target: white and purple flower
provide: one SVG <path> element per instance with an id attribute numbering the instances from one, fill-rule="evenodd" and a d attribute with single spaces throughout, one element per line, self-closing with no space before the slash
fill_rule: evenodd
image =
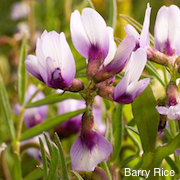
<path id="1" fill-rule="evenodd" d="M 154 45 L 157 50 L 170 56 L 174 55 L 175 53 L 178 57 L 180 54 L 180 14 L 180 10 L 177 6 L 173 5 L 169 6 L 170 7 L 162 6 L 159 10 L 156 19 L 154 31 L 154 35 L 155 41 Z"/>
<path id="2" fill-rule="evenodd" d="M 83 134 L 83 138 L 81 135 L 79 136 L 78 137 L 73 144 L 70 151 L 71 159 L 72 170 L 88 171 L 92 171 L 94 170 L 96 165 L 101 162 L 103 161 L 107 161 L 112 151 L 112 146 L 108 140 L 104 137 L 95 131 L 91 130 L 87 131 Z"/>
<path id="3" fill-rule="evenodd" d="M 41 36 L 37 41 L 36 46 L 36 56 L 34 55 L 28 55 L 26 58 L 25 62 L 27 70 L 33 75 L 41 81 L 47 84 L 47 86 L 54 88 L 59 88 L 61 89 L 69 87 L 72 83 L 74 79 L 76 70 L 74 58 L 65 37 L 64 33 L 62 31 L 59 35 L 58 33 L 54 31 L 48 32 L 45 30 Z"/>
<path id="4" fill-rule="evenodd" d="M 108 31 L 107 26 L 105 21 L 98 12 L 90 8 L 84 8 L 82 11 L 81 16 L 78 10 L 76 10 L 71 14 L 70 23 L 70 28 L 72 41 L 77 51 L 83 56 L 87 59 L 93 61 L 91 60 L 96 60 L 100 58 L 102 62 L 106 57 L 108 53 L 109 49 L 109 44 Z"/>
<path id="5" fill-rule="evenodd" d="M 24 122 L 26 127 L 29 128 L 30 128 L 44 121 L 47 115 L 48 110 L 48 106 L 46 105 L 42 105 L 44 106 L 35 107 L 26 109 L 24 115 Z M 25 96 L 25 100 L 24 104 L 26 104 L 28 101 L 36 91 L 37 89 L 36 85 L 30 84 L 26 92 Z M 34 98 L 32 99 L 32 103 L 33 102 L 43 99 L 45 97 L 43 93 L 44 92 L 38 92 Z M 19 114 L 20 112 L 20 106 L 21 105 L 17 104 L 14 106 L 14 110 L 16 114 Z"/>
<path id="6" fill-rule="evenodd" d="M 126 36 L 124 40 L 119 44 L 118 48 L 117 49 L 113 42 L 115 40 L 110 40 L 110 46 L 109 53 L 102 66 L 100 70 L 95 76 L 94 78 L 96 82 L 98 82 L 106 80 L 112 77 L 122 71 L 127 63 L 128 60 L 131 53 L 135 46 L 135 38 L 132 36 Z M 111 39 L 113 39 L 113 36 L 111 35 L 112 36 Z"/>
<path id="7" fill-rule="evenodd" d="M 148 78 L 138 81 L 147 61 L 147 56 L 145 51 L 143 48 L 139 48 L 139 49 L 132 53 L 132 54 L 128 63 L 124 77 L 121 80 L 116 86 L 115 88 L 113 97 L 114 101 L 115 101 L 122 104 L 127 104 L 132 103 L 134 99 L 144 91 L 144 90 L 148 85 L 150 81 L 150 78 Z"/>
<path id="8" fill-rule="evenodd" d="M 179 120 L 180 118 L 180 103 L 177 104 L 173 106 L 166 106 L 168 107 L 164 106 L 156 106 L 156 108 L 159 114 L 166 115 L 167 115 L 167 118 L 171 120 Z"/>
<path id="9" fill-rule="evenodd" d="M 143 27 L 140 35 L 135 28 L 131 25 L 129 24 L 125 25 L 125 28 L 124 26 L 127 35 L 130 36 L 128 35 L 133 35 L 135 38 L 136 45 L 134 49 L 135 50 L 136 50 L 141 47 L 141 48 L 148 49 L 146 48 L 150 45 L 149 36 L 149 31 L 150 17 L 151 9 L 149 3 L 147 5 L 146 13 L 145 11 L 145 16 L 143 24 Z"/>

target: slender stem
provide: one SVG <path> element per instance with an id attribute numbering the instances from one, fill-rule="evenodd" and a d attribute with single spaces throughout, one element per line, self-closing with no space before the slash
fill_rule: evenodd
<path id="1" fill-rule="evenodd" d="M 1 163 L 3 171 L 5 178 L 5 180 L 12 180 L 8 165 L 7 164 L 6 160 L 5 159 L 4 154 L 2 151 L 1 159 Z"/>
<path id="2" fill-rule="evenodd" d="M 167 85 L 169 81 L 168 78 L 168 76 L 166 67 L 163 67 L 164 79 L 165 84 Z"/>
<path id="3" fill-rule="evenodd" d="M 174 138 L 176 135 L 176 122 L 172 120 L 169 120 L 169 124 L 171 133 Z"/>
<path id="4" fill-rule="evenodd" d="M 33 0 L 29 0 L 28 2 L 30 7 L 30 12 L 28 16 L 28 24 L 30 31 L 30 39 L 29 37 L 31 45 L 34 43 L 35 33 L 35 25 L 34 10 L 34 1 Z"/>
<path id="5" fill-rule="evenodd" d="M 21 106 L 20 110 L 20 114 L 18 120 L 17 131 L 16 138 L 19 139 L 21 135 L 22 127 L 23 123 L 23 119 L 25 111 L 25 108 L 22 108 Z"/>

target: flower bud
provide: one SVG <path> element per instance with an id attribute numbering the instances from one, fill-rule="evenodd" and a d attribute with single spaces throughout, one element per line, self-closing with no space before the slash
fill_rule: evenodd
<path id="1" fill-rule="evenodd" d="M 178 100 L 179 98 L 178 93 L 178 89 L 175 83 L 176 82 L 171 81 L 168 86 L 167 85 L 166 91 L 167 105 L 170 106 L 176 106 L 174 105 L 178 104 Z"/>
<path id="2" fill-rule="evenodd" d="M 94 171 L 92 173 L 91 180 L 108 180 L 108 176 L 107 175 L 103 169 L 99 167 L 96 167 Z"/>
<path id="3" fill-rule="evenodd" d="M 84 89 L 84 85 L 83 82 L 77 79 L 74 79 L 70 87 L 66 88 L 63 89 L 65 90 L 73 92 L 77 92 L 80 91 Z"/>
<path id="4" fill-rule="evenodd" d="M 100 96 L 112 101 L 113 101 L 114 91 L 115 88 L 114 87 L 104 86 L 106 87 L 101 87 L 99 88 L 97 93 L 99 94 L 97 95 L 101 95 Z"/>

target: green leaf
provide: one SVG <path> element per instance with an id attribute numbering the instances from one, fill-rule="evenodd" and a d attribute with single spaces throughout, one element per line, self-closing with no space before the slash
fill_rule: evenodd
<path id="1" fill-rule="evenodd" d="M 84 180 L 80 175 L 78 172 L 72 170 L 71 172 L 74 174 L 77 180 Z"/>
<path id="2" fill-rule="evenodd" d="M 25 98 L 26 84 L 26 69 L 24 61 L 25 61 L 26 55 L 26 38 L 24 35 L 22 44 L 21 46 L 20 55 L 18 69 L 18 91 L 19 103 L 22 107 Z"/>
<path id="3" fill-rule="evenodd" d="M 22 179 L 24 180 L 37 180 L 43 177 L 44 173 L 43 173 L 42 169 L 38 168 L 30 172 L 27 176 Z"/>
<path id="4" fill-rule="evenodd" d="M 175 162 L 168 156 L 169 157 L 164 158 L 166 159 L 166 161 L 175 172 L 177 174 L 179 174 L 179 170 Z"/>
<path id="5" fill-rule="evenodd" d="M 117 16 L 117 4 L 116 0 L 110 0 L 110 7 L 109 5 L 110 9 L 109 22 L 109 23 L 111 27 L 115 28 Z"/>
<path id="6" fill-rule="evenodd" d="M 57 146 L 53 143 L 52 144 L 52 153 L 51 160 L 49 168 L 49 172 L 47 180 L 54 180 L 57 173 L 58 168 L 56 167 L 58 167 L 58 163 L 59 157 L 58 150 Z"/>
<path id="7" fill-rule="evenodd" d="M 20 159 L 17 153 L 14 153 L 14 180 L 21 180 L 22 179 L 21 176 L 22 178 L 21 166 Z"/>
<path id="8" fill-rule="evenodd" d="M 166 145 L 164 146 L 159 146 L 156 150 L 154 156 L 154 165 L 155 163 L 154 167 L 159 167 L 163 159 L 164 159 L 171 154 L 175 152 L 174 151 L 180 147 L 180 132 L 173 140 Z"/>
<path id="9" fill-rule="evenodd" d="M 122 161 L 121 162 L 119 165 L 120 168 L 124 167 L 126 165 L 137 157 L 137 155 L 133 155 L 129 156 Z"/>
<path id="10" fill-rule="evenodd" d="M 78 111 L 71 112 L 64 114 L 59 115 L 55 117 L 45 121 L 31 128 L 23 133 L 20 138 L 21 141 L 24 140 L 28 139 L 37 135 L 43 132 L 43 131 L 47 131 L 53 128 L 54 128 L 60 124 L 66 121 L 66 120 L 78 115 L 79 114 L 80 114 L 84 112 L 84 109 L 80 109 L 82 110 L 76 110 Z"/>
<path id="11" fill-rule="evenodd" d="M 26 104 L 25 107 L 26 108 L 28 108 L 40 106 L 47 104 L 52 104 L 63 101 L 63 100 L 70 99 L 83 99 L 81 95 L 77 93 L 73 93 L 67 92 L 66 93 L 62 94 L 64 93 L 58 94 L 52 94 L 48 96 L 47 96 L 43 99 L 35 102 Z"/>
<path id="12" fill-rule="evenodd" d="M 173 138 L 173 137 L 167 128 L 165 128 L 164 131 L 164 133 L 166 137 L 168 140 L 168 142 L 172 140 Z"/>
<path id="13" fill-rule="evenodd" d="M 138 152 L 137 150 L 137 154 L 139 154 L 142 148 L 141 149 L 141 145 L 139 141 L 138 140 L 129 129 L 128 130 L 126 126 L 126 131 L 129 137 L 134 144 L 137 148 Z"/>
<path id="14" fill-rule="evenodd" d="M 158 127 L 159 121 L 159 115 L 156 109 L 155 110 L 156 102 L 151 89 L 149 85 L 134 101 L 132 104 L 132 109 L 134 117 L 135 120 L 137 125 L 144 152 L 146 153 L 150 151 L 153 152 L 155 151 L 156 140 Z"/>
<path id="15" fill-rule="evenodd" d="M 115 117 L 114 122 L 113 120 L 115 130 L 114 133 L 114 137 L 115 141 L 113 153 L 113 161 L 115 161 L 117 156 L 118 156 L 120 151 L 122 139 L 123 133 L 123 122 L 122 113 L 123 105 L 120 104 L 119 103 L 115 113 Z"/>
<path id="16" fill-rule="evenodd" d="M 46 133 L 45 132 L 43 133 L 48 147 L 50 155 L 52 155 L 52 148 L 51 143 Z"/>
<path id="17" fill-rule="evenodd" d="M 41 156 L 43 164 L 43 166 L 44 176 L 45 180 L 47 180 L 48 174 L 48 167 L 47 162 L 46 155 L 43 143 L 41 138 L 39 138 L 41 152 Z"/>
<path id="18" fill-rule="evenodd" d="M 157 70 L 152 63 L 148 61 L 145 66 L 151 75 L 154 75 L 157 79 L 162 85 L 164 87 L 166 87 L 166 84 L 160 75 Z"/>
<path id="19" fill-rule="evenodd" d="M 3 81 L 1 74 L 0 75 L 0 96 L 1 106 L 4 113 L 5 119 L 5 120 L 7 123 L 7 125 L 11 139 L 14 140 L 15 140 L 15 130 L 13 122 L 10 104 L 8 98 L 8 97 Z"/>
<path id="20" fill-rule="evenodd" d="M 55 135 L 55 140 L 59 150 L 60 158 L 61 165 L 62 169 L 62 179 L 65 180 L 69 180 L 68 175 L 66 163 L 64 154 L 62 145 L 58 136 L 56 132 Z"/>

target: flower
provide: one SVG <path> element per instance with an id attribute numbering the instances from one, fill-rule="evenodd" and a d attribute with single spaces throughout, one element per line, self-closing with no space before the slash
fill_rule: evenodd
<path id="1" fill-rule="evenodd" d="M 80 114 L 76 116 L 69 119 L 65 122 L 60 125 L 55 129 L 57 133 L 58 133 L 61 138 L 63 137 L 67 137 L 72 134 L 75 133 L 80 132 L 81 128 L 81 124 L 82 114 Z M 62 114 L 75 111 L 81 109 L 85 108 L 85 101 L 83 100 L 70 99 L 66 99 L 59 104 L 58 109 L 58 114 Z"/>
<path id="2" fill-rule="evenodd" d="M 180 103 L 177 104 L 173 106 L 165 107 L 167 106 L 156 106 L 156 108 L 159 113 L 159 114 L 166 115 L 167 115 L 167 118 L 171 120 L 179 120 L 180 118 Z"/>
<path id="3" fill-rule="evenodd" d="M 75 141 L 72 146 L 70 151 L 71 159 L 72 170 L 88 171 L 92 171 L 94 170 L 96 165 L 101 162 L 103 161 L 107 161 L 108 158 L 112 151 L 112 146 L 109 141 L 106 140 L 105 137 L 104 137 L 95 131 L 91 130 L 84 132 L 83 136 L 80 135 Z"/>
<path id="4" fill-rule="evenodd" d="M 25 2 L 17 2 L 13 4 L 11 8 L 11 19 L 14 20 L 19 20 L 19 19 L 27 17 L 30 11 L 30 9 L 29 5 Z"/>
<path id="5" fill-rule="evenodd" d="M 43 143 L 44 147 L 44 148 L 47 153 L 49 153 L 48 147 L 45 139 L 44 134 L 40 134 L 32 138 L 27 140 L 21 141 L 21 149 L 23 146 L 27 146 L 29 144 L 33 144 L 37 146 L 41 146 L 39 144 L 39 139 L 40 137 Z M 41 151 L 39 149 L 31 147 L 32 148 L 29 148 L 26 150 L 28 154 L 32 157 L 33 157 L 39 161 L 42 162 L 41 155 Z M 50 133 L 46 132 L 45 133 L 48 138 L 50 142 L 51 141 L 50 138 L 49 134 Z"/>
<path id="6" fill-rule="evenodd" d="M 108 59 L 106 59 L 103 65 L 104 67 L 94 76 L 95 82 L 100 82 L 108 79 L 112 77 L 117 74 L 123 70 L 128 60 L 131 53 L 135 46 L 135 38 L 132 36 L 126 36 L 124 40 L 120 43 L 116 51 L 114 51 L 111 47 L 110 50 L 111 50 L 109 53 L 112 55 L 108 56 Z M 114 52 L 111 52 L 112 50 Z"/>
<path id="7" fill-rule="evenodd" d="M 154 35 L 155 41 L 154 46 L 157 50 L 170 56 L 174 55 L 175 53 L 178 57 L 180 54 L 180 18 L 179 20 L 180 14 L 180 10 L 177 6 L 173 5 L 169 6 L 170 7 L 162 6 L 159 10 L 156 19 L 154 31 Z"/>
<path id="8" fill-rule="evenodd" d="M 114 93 L 114 98 L 113 96 L 114 101 L 115 101 L 122 104 L 127 104 L 132 103 L 134 99 L 144 91 L 144 90 L 148 85 L 150 81 L 150 78 L 148 78 L 138 81 L 143 70 L 145 66 L 147 60 L 147 56 L 145 51 L 143 48 L 139 48 L 139 49 L 132 53 L 128 64 L 126 70 L 124 77 L 121 80 L 117 85 L 115 88 Z"/>
<path id="9" fill-rule="evenodd" d="M 61 138 L 64 137 L 66 137 L 74 133 L 80 132 L 81 128 L 82 114 L 80 114 L 68 120 L 60 125 L 55 129 Z M 106 125 L 103 123 L 102 118 L 102 100 L 100 96 L 96 96 L 95 99 L 95 101 L 93 105 L 93 112 L 95 123 L 95 127 L 98 131 L 100 134 L 104 134 L 106 130 Z M 85 102 L 84 100 L 68 99 L 61 102 L 58 107 L 58 114 L 62 114 L 74 111 L 81 109 L 86 108 Z"/>
<path id="10" fill-rule="evenodd" d="M 25 126 L 28 128 L 30 128 L 44 121 L 47 115 L 48 110 L 48 106 L 46 105 L 42 105 L 44 106 L 35 107 L 26 109 L 24 114 L 24 118 Z M 31 84 L 30 84 L 27 91 L 26 90 L 25 99 L 24 106 L 36 91 L 37 89 L 37 87 L 35 85 Z M 45 97 L 43 93 L 42 92 L 38 92 L 34 98 L 33 97 L 32 102 L 43 99 Z M 21 105 L 17 104 L 14 106 L 14 110 L 16 114 L 19 114 L 20 112 L 20 106 Z"/>
<path id="11" fill-rule="evenodd" d="M 145 11 L 145 16 L 143 24 L 143 29 L 142 27 L 141 35 L 139 35 L 139 34 L 135 28 L 131 25 L 129 24 L 125 25 L 125 28 L 124 26 L 127 35 L 132 35 L 134 36 L 136 41 L 136 45 L 134 50 L 137 50 L 139 47 L 147 49 L 146 48 L 147 45 L 148 47 L 150 43 L 149 40 L 149 29 L 150 19 L 150 15 L 151 9 L 149 3 L 147 5 L 146 13 Z"/>
<path id="12" fill-rule="evenodd" d="M 70 28 L 72 41 L 75 47 L 80 54 L 84 57 L 89 60 L 96 60 L 100 58 L 102 62 L 106 57 L 107 55 L 109 50 L 109 46 L 108 31 L 106 24 L 104 20 L 99 13 L 94 10 L 90 8 L 84 8 L 82 11 L 81 16 L 78 10 L 76 10 L 71 14 L 70 23 Z"/>
<path id="13" fill-rule="evenodd" d="M 36 56 L 32 55 L 28 55 L 26 58 L 25 62 L 27 70 L 38 79 L 47 84 L 47 86 L 54 88 L 61 88 L 61 89 L 69 87 L 72 83 L 74 79 L 76 70 L 75 66 L 75 62 L 69 46 L 66 40 L 64 33 L 62 31 L 59 35 L 58 33 L 54 31 L 48 32 L 45 30 L 41 36 L 37 41 L 36 46 Z"/>

